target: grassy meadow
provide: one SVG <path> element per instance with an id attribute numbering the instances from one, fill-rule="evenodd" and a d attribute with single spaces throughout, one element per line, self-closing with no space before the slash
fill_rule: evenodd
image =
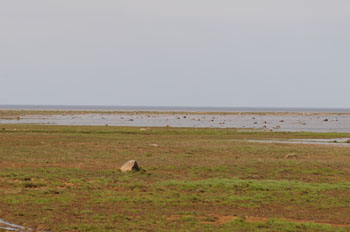
<path id="1" fill-rule="evenodd" d="M 32 228 L 36 231 L 350 231 L 350 148 L 319 145 L 250 143 L 246 140 L 270 139 L 313 138 L 349 138 L 350 134 L 317 133 L 257 132 L 229 129 L 155 128 L 119 127 L 28 125 L 0 125 L 0 219 Z M 122 164 L 131 159 L 137 160 L 142 169 L 138 172 L 121 173 L 119 169 Z M 286 154 L 296 154 L 291 158 L 286 158 Z"/>

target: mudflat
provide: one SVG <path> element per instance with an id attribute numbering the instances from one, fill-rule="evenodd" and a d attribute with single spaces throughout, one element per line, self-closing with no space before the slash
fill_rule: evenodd
<path id="1" fill-rule="evenodd" d="M 350 148 L 345 146 L 327 146 L 316 144 L 282 143 L 267 143 L 253 142 L 262 140 L 323 141 L 333 141 L 346 142 L 350 133 L 327 133 L 256 131 L 225 128 L 131 127 L 32 125 L 2 124 L 0 133 L 0 227 L 17 229 L 30 228 L 34 231 L 350 231 Z M 119 169 L 127 160 L 137 160 L 141 171 L 121 173 Z"/>
<path id="2" fill-rule="evenodd" d="M 99 126 L 103 125 L 116 126 L 162 127 L 168 126 L 173 127 L 206 128 L 239 128 L 255 130 L 284 131 L 326 132 L 350 133 L 350 113 L 338 113 L 278 112 L 181 112 L 172 112 L 118 111 L 29 111 L 0 110 L 0 124 L 39 124 L 62 125 L 90 125 Z"/>

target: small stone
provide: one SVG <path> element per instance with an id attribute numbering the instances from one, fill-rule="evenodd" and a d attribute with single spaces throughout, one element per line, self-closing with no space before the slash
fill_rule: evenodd
<path id="1" fill-rule="evenodd" d="M 280 129 L 281 128 L 280 125 L 278 125 L 273 128 L 275 129 Z"/>
<path id="2" fill-rule="evenodd" d="M 139 171 L 139 167 L 136 161 L 135 160 L 131 160 L 127 162 L 120 168 L 121 172 L 134 171 Z"/>
<path id="3" fill-rule="evenodd" d="M 285 156 L 284 158 L 288 159 L 293 158 L 297 158 L 297 155 L 293 153 L 290 153 L 286 155 Z"/>
<path id="4" fill-rule="evenodd" d="M 140 128 L 140 131 L 147 131 L 147 129 L 145 128 Z"/>
<path id="5" fill-rule="evenodd" d="M 150 144 L 150 146 L 155 147 L 159 147 L 159 145 L 157 144 Z"/>

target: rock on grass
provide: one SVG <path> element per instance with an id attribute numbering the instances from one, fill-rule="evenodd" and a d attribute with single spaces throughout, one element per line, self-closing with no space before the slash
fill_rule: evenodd
<path id="1" fill-rule="evenodd" d="M 121 172 L 134 171 L 139 171 L 139 167 L 137 161 L 133 160 L 130 160 L 127 162 L 120 168 Z"/>

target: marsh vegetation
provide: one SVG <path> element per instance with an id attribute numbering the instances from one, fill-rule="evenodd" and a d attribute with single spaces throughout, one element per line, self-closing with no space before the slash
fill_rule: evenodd
<path id="1" fill-rule="evenodd" d="M 350 231 L 350 147 L 323 146 L 306 144 L 286 144 L 252 143 L 247 140 L 280 139 L 320 139 L 349 138 L 350 134 L 323 133 L 255 132 L 230 129 L 158 128 L 73 126 L 13 125 L 1 125 L 4 129 L 0 131 L 0 219 L 37 230 L 64 231 L 272 231 Z M 144 171 L 123 173 L 119 171 L 120 165 L 131 159 L 136 159 Z M 296 154 L 295 158 L 285 159 L 286 154 Z"/>

